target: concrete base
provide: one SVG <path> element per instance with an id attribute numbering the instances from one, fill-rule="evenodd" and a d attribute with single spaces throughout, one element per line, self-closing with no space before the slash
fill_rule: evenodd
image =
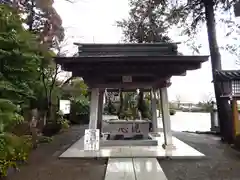
<path id="1" fill-rule="evenodd" d="M 150 132 L 148 136 L 152 139 L 154 139 L 158 137 L 161 137 L 161 134 L 158 132 L 151 132 L 151 134 Z"/>
<path id="2" fill-rule="evenodd" d="M 177 147 L 172 144 L 166 145 L 167 144 L 162 144 L 163 149 L 168 150 L 175 150 L 176 148 Z"/>
<path id="3" fill-rule="evenodd" d="M 104 147 L 119 146 L 156 146 L 158 145 L 158 141 L 156 140 L 101 140 L 100 143 L 100 147 Z"/>
<path id="4" fill-rule="evenodd" d="M 174 137 L 173 138 L 173 144 L 174 144 L 176 148 L 174 149 L 165 149 L 161 146 L 164 142 L 163 134 L 160 133 L 160 137 L 157 137 L 152 140 L 157 140 L 158 142 L 158 146 L 111 146 L 101 147 L 100 145 L 100 150 L 96 151 L 88 151 L 84 150 L 84 144 L 83 137 L 79 140 L 69 148 L 62 154 L 61 153 L 60 158 L 95 158 L 99 157 L 99 158 L 103 157 L 108 158 L 121 158 L 119 157 L 126 158 L 126 157 L 133 158 L 139 157 L 143 158 L 144 157 L 149 158 L 153 157 L 164 158 L 169 157 L 173 159 L 195 159 L 204 157 L 205 155 L 183 142 Z"/>
<path id="5" fill-rule="evenodd" d="M 211 132 L 220 133 L 220 127 L 212 127 L 210 130 Z"/>

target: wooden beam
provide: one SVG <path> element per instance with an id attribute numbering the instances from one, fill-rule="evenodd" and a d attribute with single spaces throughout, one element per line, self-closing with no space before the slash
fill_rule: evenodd
<path id="1" fill-rule="evenodd" d="M 181 63 L 202 63 L 207 61 L 209 57 L 210 56 L 189 56 L 169 55 L 164 55 L 166 56 L 160 55 L 151 55 L 147 54 L 135 55 L 128 56 L 119 54 L 115 55 L 103 55 L 99 54 L 101 55 L 89 55 L 74 57 L 56 57 L 55 60 L 58 64 L 63 64 L 70 63 L 77 64 L 93 62 L 125 62 L 129 61 L 134 62 L 147 62 L 151 61 L 156 62 L 162 62 L 164 63 L 169 62 L 174 63 L 172 62 Z"/>
<path id="2" fill-rule="evenodd" d="M 81 43 L 75 42 L 74 45 L 76 45 L 80 47 L 86 46 L 87 47 L 114 47 L 116 48 L 123 47 L 127 48 L 126 47 L 147 47 L 149 48 L 158 46 L 157 47 L 173 46 L 177 46 L 175 45 L 181 44 L 181 42 L 177 42 L 167 43 L 163 42 L 147 43 L 116 43 L 118 44 L 114 43 Z"/>
<path id="3" fill-rule="evenodd" d="M 128 88 L 128 90 L 137 89 L 147 89 L 145 90 L 149 89 L 149 90 L 154 87 L 162 88 L 165 87 L 169 87 L 171 84 L 171 82 L 167 83 L 165 82 L 161 82 L 163 83 L 154 84 L 154 85 L 150 83 L 145 83 L 129 84 L 117 84 L 119 83 L 113 84 L 88 84 L 89 87 L 94 88 L 104 88 L 108 89 L 112 88 L 116 89 L 119 88 L 117 89 L 123 88 L 127 90 Z"/>
<path id="4" fill-rule="evenodd" d="M 161 88 L 166 87 L 170 87 L 172 83 L 171 84 L 170 78 L 170 76 L 168 79 L 162 80 L 158 80 L 156 81 L 151 85 L 155 88 Z"/>
<path id="5" fill-rule="evenodd" d="M 165 77 L 167 78 L 163 78 L 151 81 L 142 81 L 134 82 L 134 81 L 130 83 L 123 83 L 119 81 L 120 82 L 107 82 L 103 80 L 97 79 L 91 78 L 93 79 L 85 79 L 84 81 L 89 87 L 96 88 L 94 87 L 101 88 L 115 88 L 120 89 L 118 88 L 133 89 L 142 88 L 146 89 L 150 89 L 153 87 L 166 87 L 168 83 L 165 82 L 168 82 L 169 77 Z"/>
<path id="6" fill-rule="evenodd" d="M 175 62 L 169 63 L 171 62 L 153 62 L 149 61 L 141 62 L 130 62 L 132 61 L 124 62 L 96 62 L 94 63 L 90 61 L 87 63 L 81 63 L 77 64 L 73 63 L 67 63 L 63 65 L 63 68 L 70 71 L 79 71 L 88 70 L 101 71 L 106 70 L 110 71 L 123 70 L 121 69 L 128 70 L 138 70 L 139 68 L 144 69 L 154 69 L 152 70 L 166 69 L 181 68 L 185 70 L 188 70 L 200 68 L 200 63 L 189 63 L 183 62 L 179 63 Z"/>
<path id="7" fill-rule="evenodd" d="M 195 64 L 191 66 L 188 67 L 183 64 L 182 65 L 174 66 L 165 65 L 159 66 L 155 65 L 129 66 L 125 66 L 117 65 L 113 66 L 103 66 L 101 67 L 91 66 L 82 67 L 78 69 L 78 67 L 71 68 L 69 67 L 64 69 L 68 71 L 72 68 L 73 75 L 74 77 L 89 76 L 116 76 L 120 75 L 145 76 L 159 76 L 170 75 L 174 76 L 176 75 L 180 75 L 186 71 L 187 70 L 191 70 L 200 68 L 200 64 Z"/>
<path id="8" fill-rule="evenodd" d="M 112 84 L 97 84 L 93 83 L 95 84 L 88 83 L 88 86 L 92 88 L 98 87 L 99 88 L 119 88 L 130 89 L 134 89 L 141 88 L 150 89 L 152 88 L 152 84 L 148 83 L 139 83 L 123 84 L 116 83 Z"/>
<path id="9" fill-rule="evenodd" d="M 107 92 L 119 92 L 119 89 L 121 88 L 111 88 L 107 89 Z M 139 89 L 137 88 L 132 89 L 126 88 L 128 89 L 122 89 L 123 92 L 134 92 L 137 90 L 135 89 Z M 147 88 L 142 88 L 142 91 L 145 92 L 149 92 L 152 90 Z"/>
<path id="10" fill-rule="evenodd" d="M 121 75 L 119 76 L 126 75 L 139 76 L 143 75 L 150 76 L 152 75 L 157 76 L 162 76 L 167 74 L 174 75 L 179 75 L 185 72 L 186 70 L 198 68 L 200 66 L 196 65 L 191 67 L 185 67 L 184 65 L 180 66 L 149 66 L 145 65 L 141 66 L 133 66 L 135 67 L 127 66 L 117 66 L 117 65 L 113 67 L 87 67 L 79 69 L 73 69 L 73 76 L 91 76 L 95 75 L 99 76 L 114 76 Z"/>

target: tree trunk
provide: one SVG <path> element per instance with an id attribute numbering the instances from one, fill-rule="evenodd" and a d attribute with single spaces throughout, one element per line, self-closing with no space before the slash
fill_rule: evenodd
<path id="1" fill-rule="evenodd" d="M 214 4 L 213 0 L 204 0 L 205 12 L 206 21 L 208 37 L 210 53 L 211 57 L 212 70 L 213 80 L 215 80 L 215 71 L 218 70 L 222 70 L 221 63 L 221 57 L 217 41 L 216 32 L 216 27 L 214 11 Z M 215 94 L 218 110 L 218 114 L 220 129 L 220 133 L 223 139 L 227 141 L 228 142 L 232 141 L 231 133 L 231 120 L 229 112 L 230 107 L 227 100 L 220 98 L 221 94 L 221 89 L 219 85 L 214 81 L 214 84 Z"/>
<path id="2" fill-rule="evenodd" d="M 30 131 L 32 136 L 32 140 L 33 148 L 36 148 L 37 146 L 38 133 L 37 129 L 38 117 L 38 110 L 36 109 L 32 109 L 31 112 L 31 119 L 29 125 Z"/>

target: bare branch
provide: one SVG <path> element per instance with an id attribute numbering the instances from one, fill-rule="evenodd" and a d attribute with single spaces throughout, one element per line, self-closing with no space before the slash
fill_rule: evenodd
<path id="1" fill-rule="evenodd" d="M 75 3 L 79 0 L 64 0 L 67 2 L 71 3 Z"/>
<path id="2" fill-rule="evenodd" d="M 59 86 L 62 87 L 70 82 L 74 77 L 72 76 L 70 77 Z"/>

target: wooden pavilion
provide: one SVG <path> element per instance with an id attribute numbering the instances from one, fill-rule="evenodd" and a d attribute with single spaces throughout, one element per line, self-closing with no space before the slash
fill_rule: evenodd
<path id="1" fill-rule="evenodd" d="M 222 138 L 223 138 L 229 143 L 233 143 L 238 136 L 240 136 L 240 130 L 239 111 L 238 102 L 240 99 L 240 71 L 238 70 L 223 70 L 219 71 L 215 71 L 215 80 L 217 83 L 221 88 L 221 96 L 220 96 L 227 106 L 228 110 L 229 113 L 225 113 L 225 117 L 223 122 L 219 122 L 220 128 L 223 127 L 222 130 Z"/>
<path id="2" fill-rule="evenodd" d="M 186 71 L 199 69 L 202 63 L 208 60 L 208 56 L 184 56 L 178 54 L 176 43 L 145 43 L 143 44 L 77 44 L 79 55 L 76 57 L 58 57 L 55 59 L 57 63 L 61 65 L 62 69 L 66 71 L 71 71 L 73 76 L 82 77 L 91 90 L 90 116 L 89 129 L 97 129 L 98 121 L 102 121 L 103 94 L 106 88 L 113 88 L 117 89 L 122 88 L 128 90 L 140 88 L 148 90 L 151 90 L 152 100 L 152 116 L 153 130 L 158 131 L 158 126 L 156 110 L 156 94 L 158 90 L 160 91 L 162 108 L 162 115 L 164 134 L 164 147 L 173 147 L 170 120 L 168 98 L 167 89 L 171 84 L 169 79 L 173 76 L 182 76 L 186 75 Z"/>

